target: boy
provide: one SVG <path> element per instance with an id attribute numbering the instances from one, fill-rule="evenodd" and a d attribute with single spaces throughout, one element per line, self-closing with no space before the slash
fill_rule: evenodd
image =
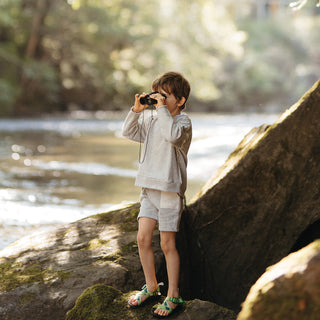
<path id="1" fill-rule="evenodd" d="M 162 305 L 153 309 L 152 313 L 155 317 L 164 318 L 171 314 L 183 301 L 180 297 L 178 285 L 180 266 L 180 260 L 175 241 L 176 232 L 178 231 L 183 204 L 183 199 L 186 188 L 187 180 L 186 174 L 187 156 L 192 137 L 192 128 L 190 118 L 181 112 L 184 108 L 190 93 L 190 86 L 188 82 L 181 74 L 174 72 L 167 72 L 154 81 L 152 85 L 153 92 L 150 97 L 156 99 L 157 115 L 151 117 L 141 125 L 138 121 L 140 114 L 148 105 L 142 104 L 139 98 L 146 97 L 145 93 L 135 95 L 135 103 L 126 117 L 123 127 L 123 136 L 134 141 L 144 143 L 143 150 L 135 185 L 142 188 L 140 200 L 141 205 L 138 217 L 138 230 L 137 239 L 140 258 L 144 273 L 146 284 L 139 293 L 129 299 L 128 304 L 132 307 L 138 307 L 150 297 L 161 294 L 156 276 L 152 246 L 152 235 L 157 223 L 159 224 L 161 248 L 165 256 L 169 281 L 167 298 Z"/>

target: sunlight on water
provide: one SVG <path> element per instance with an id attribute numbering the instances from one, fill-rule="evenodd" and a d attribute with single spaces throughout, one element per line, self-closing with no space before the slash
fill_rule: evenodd
<path id="1" fill-rule="evenodd" d="M 59 161 L 52 161 L 46 162 L 39 160 L 34 160 L 29 164 L 36 168 L 47 170 L 71 171 L 80 173 L 84 174 L 99 175 L 114 175 L 122 177 L 135 177 L 138 170 L 131 170 L 119 168 L 111 167 L 110 166 L 98 163 L 71 163 Z"/>
<path id="2" fill-rule="evenodd" d="M 118 116 L 80 119 L 54 119 L 0 120 L 0 157 L 1 161 L 0 174 L 0 248 L 28 233 L 61 223 L 71 222 L 96 213 L 106 211 L 115 206 L 138 201 L 140 190 L 133 185 L 137 170 L 138 145 L 121 137 L 121 129 L 125 113 Z M 190 147 L 188 169 L 188 188 L 186 196 L 189 200 L 224 162 L 246 133 L 253 127 L 266 123 L 271 124 L 277 119 L 279 115 L 258 115 L 190 114 L 193 125 L 193 141 Z"/>

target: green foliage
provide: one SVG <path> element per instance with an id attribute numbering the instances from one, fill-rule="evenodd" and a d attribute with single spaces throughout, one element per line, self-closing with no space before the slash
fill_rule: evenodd
<path id="1" fill-rule="evenodd" d="M 310 26 L 299 29 L 300 24 L 307 21 L 300 20 L 294 21 L 275 18 L 260 21 L 244 20 L 239 23 L 239 27 L 249 35 L 247 40 L 244 45 L 244 54 L 242 58 L 225 67 L 226 80 L 220 84 L 224 93 L 222 104 L 228 108 L 233 109 L 235 105 L 239 105 L 243 108 L 257 108 L 268 105 L 282 105 L 287 106 L 294 102 L 316 80 L 320 70 L 314 60 L 314 56 L 319 56 L 319 52 L 312 54 L 316 47 L 312 44 L 320 41 L 317 29 Z M 314 27 L 320 24 L 319 16 L 313 20 Z"/>
<path id="2" fill-rule="evenodd" d="M 17 88 L 4 79 L 0 79 L 0 116 L 6 116 L 10 115 L 11 111 L 11 108 L 14 103 L 17 96 Z"/>
<path id="3" fill-rule="evenodd" d="M 159 74 L 169 70 L 181 71 L 190 81 L 192 88 L 192 100 L 200 104 L 214 105 L 220 109 L 234 109 L 252 106 L 283 103 L 289 94 L 294 101 L 313 81 L 318 71 L 316 64 L 320 52 L 314 44 L 318 40 L 319 17 L 314 17 L 314 27 L 309 27 L 311 19 L 307 18 L 298 28 L 291 17 L 261 21 L 246 19 L 236 24 L 238 4 L 234 3 L 225 4 L 217 0 L 178 1 L 116 0 L 103 1 L 91 0 L 28 1 L 18 0 L 0 1 L 0 56 L 1 82 L 0 115 L 19 115 L 68 109 L 71 105 L 90 110 L 127 108 L 133 101 L 134 93 L 150 90 L 152 80 Z"/>

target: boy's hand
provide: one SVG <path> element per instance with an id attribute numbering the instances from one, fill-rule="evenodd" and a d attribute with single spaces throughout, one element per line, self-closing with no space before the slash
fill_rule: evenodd
<path id="1" fill-rule="evenodd" d="M 134 112 L 138 113 L 142 111 L 149 106 L 147 105 L 142 105 L 140 102 L 140 98 L 145 96 L 148 94 L 144 93 L 140 95 L 138 94 L 135 95 L 135 103 L 133 109 Z"/>

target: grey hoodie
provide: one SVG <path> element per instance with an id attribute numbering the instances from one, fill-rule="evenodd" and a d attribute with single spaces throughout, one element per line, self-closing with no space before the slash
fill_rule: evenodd
<path id="1" fill-rule="evenodd" d="M 185 192 L 187 183 L 187 155 L 192 137 L 192 127 L 190 118 L 185 114 L 180 114 L 174 117 L 172 117 L 166 106 L 162 106 L 157 109 L 157 114 L 147 119 L 141 125 L 139 122 L 140 113 L 136 113 L 130 110 L 124 122 L 122 133 L 124 137 L 134 141 L 144 143 L 142 154 L 142 160 L 140 164 L 135 184 L 137 186 L 169 192 L 176 192 L 183 196 Z"/>

